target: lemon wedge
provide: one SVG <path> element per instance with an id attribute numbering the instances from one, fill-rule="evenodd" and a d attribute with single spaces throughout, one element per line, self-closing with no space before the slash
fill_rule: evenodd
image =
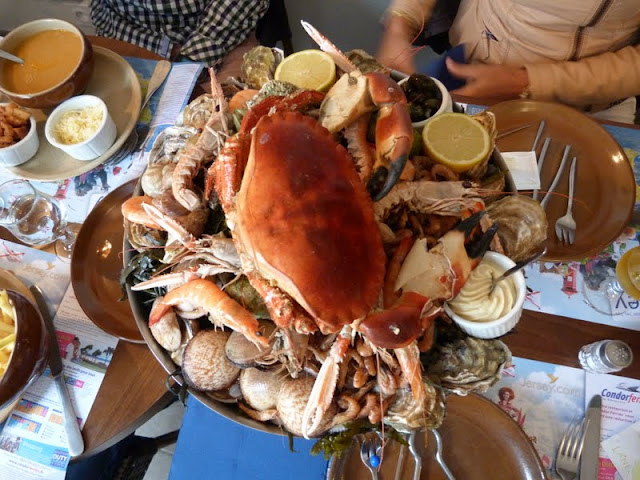
<path id="1" fill-rule="evenodd" d="M 274 76 L 275 80 L 284 81 L 291 83 L 296 86 L 303 89 L 310 90 L 326 91 L 335 83 L 336 77 L 336 69 L 335 64 L 331 56 L 322 51 L 314 49 L 310 49 L 295 53 L 284 58 L 277 68 Z"/>
<path id="2" fill-rule="evenodd" d="M 459 113 L 444 113 L 434 117 L 424 126 L 422 134 L 423 142 L 426 152 L 434 161 L 441 163 L 458 173 L 464 172 L 474 167 L 487 158 L 492 148 L 490 137 L 486 129 L 477 121 L 465 114 Z"/>

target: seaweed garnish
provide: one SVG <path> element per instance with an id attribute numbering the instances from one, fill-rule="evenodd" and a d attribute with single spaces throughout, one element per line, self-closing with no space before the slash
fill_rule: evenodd
<path id="1" fill-rule="evenodd" d="M 326 435 L 315 443 L 310 452 L 314 456 L 322 453 L 325 460 L 329 460 L 334 455 L 339 458 L 343 455 L 353 442 L 354 438 L 358 435 L 363 435 L 370 432 L 380 432 L 380 424 L 372 424 L 365 419 L 344 424 L 344 430 Z M 398 431 L 386 425 L 384 431 L 386 437 L 394 440 L 408 447 L 406 439 Z"/>
<path id="2" fill-rule="evenodd" d="M 125 286 L 128 284 L 133 285 L 149 280 L 157 271 L 162 264 L 161 259 L 154 250 L 146 250 L 134 256 L 126 267 L 123 268 L 120 275 L 120 283 L 123 294 L 121 300 L 127 299 L 127 294 Z M 143 291 L 153 298 L 164 295 L 166 289 L 162 288 L 154 288 Z"/>

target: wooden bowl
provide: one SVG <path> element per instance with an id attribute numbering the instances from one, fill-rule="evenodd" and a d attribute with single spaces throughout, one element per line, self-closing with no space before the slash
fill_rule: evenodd
<path id="1" fill-rule="evenodd" d="M 49 339 L 46 327 L 39 311 L 26 297 L 16 291 L 7 289 L 8 295 L 15 307 L 16 313 L 16 338 L 14 350 L 4 375 L 0 380 L 0 423 L 4 420 L 11 412 L 23 393 L 42 373 L 47 363 L 49 348 Z"/>
<path id="2" fill-rule="evenodd" d="M 19 105 L 26 107 L 39 109 L 55 107 L 64 101 L 83 92 L 86 88 L 93 73 L 94 59 L 92 46 L 80 29 L 68 22 L 56 19 L 40 19 L 22 25 L 9 32 L 0 43 L 0 49 L 13 53 L 18 45 L 26 39 L 38 33 L 49 30 L 64 30 L 74 33 L 82 40 L 82 52 L 79 60 L 75 67 L 63 81 L 43 91 L 30 93 L 17 93 L 5 88 L 4 67 L 8 60 L 0 59 L 0 90 L 14 102 Z"/>

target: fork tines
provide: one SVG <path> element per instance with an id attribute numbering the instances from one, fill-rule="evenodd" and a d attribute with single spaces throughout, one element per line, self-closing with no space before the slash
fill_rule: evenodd
<path id="1" fill-rule="evenodd" d="M 571 474 L 574 478 L 578 470 L 586 433 L 588 422 L 586 418 L 579 419 L 574 418 L 565 432 L 558 448 L 555 467 L 558 474 L 564 479 L 564 474 Z"/>

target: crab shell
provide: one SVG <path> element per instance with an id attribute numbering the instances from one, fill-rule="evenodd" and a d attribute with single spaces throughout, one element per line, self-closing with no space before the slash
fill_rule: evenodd
<path id="1" fill-rule="evenodd" d="M 236 200 L 236 224 L 234 233 L 246 256 L 250 258 L 259 273 L 291 296 L 313 317 L 323 332 L 337 331 L 341 326 L 367 314 L 375 304 L 381 291 L 385 268 L 385 257 L 381 238 L 374 216 L 373 205 L 346 149 L 337 143 L 329 132 L 312 118 L 295 112 L 281 112 L 261 118 L 254 130 L 248 162 Z"/>

